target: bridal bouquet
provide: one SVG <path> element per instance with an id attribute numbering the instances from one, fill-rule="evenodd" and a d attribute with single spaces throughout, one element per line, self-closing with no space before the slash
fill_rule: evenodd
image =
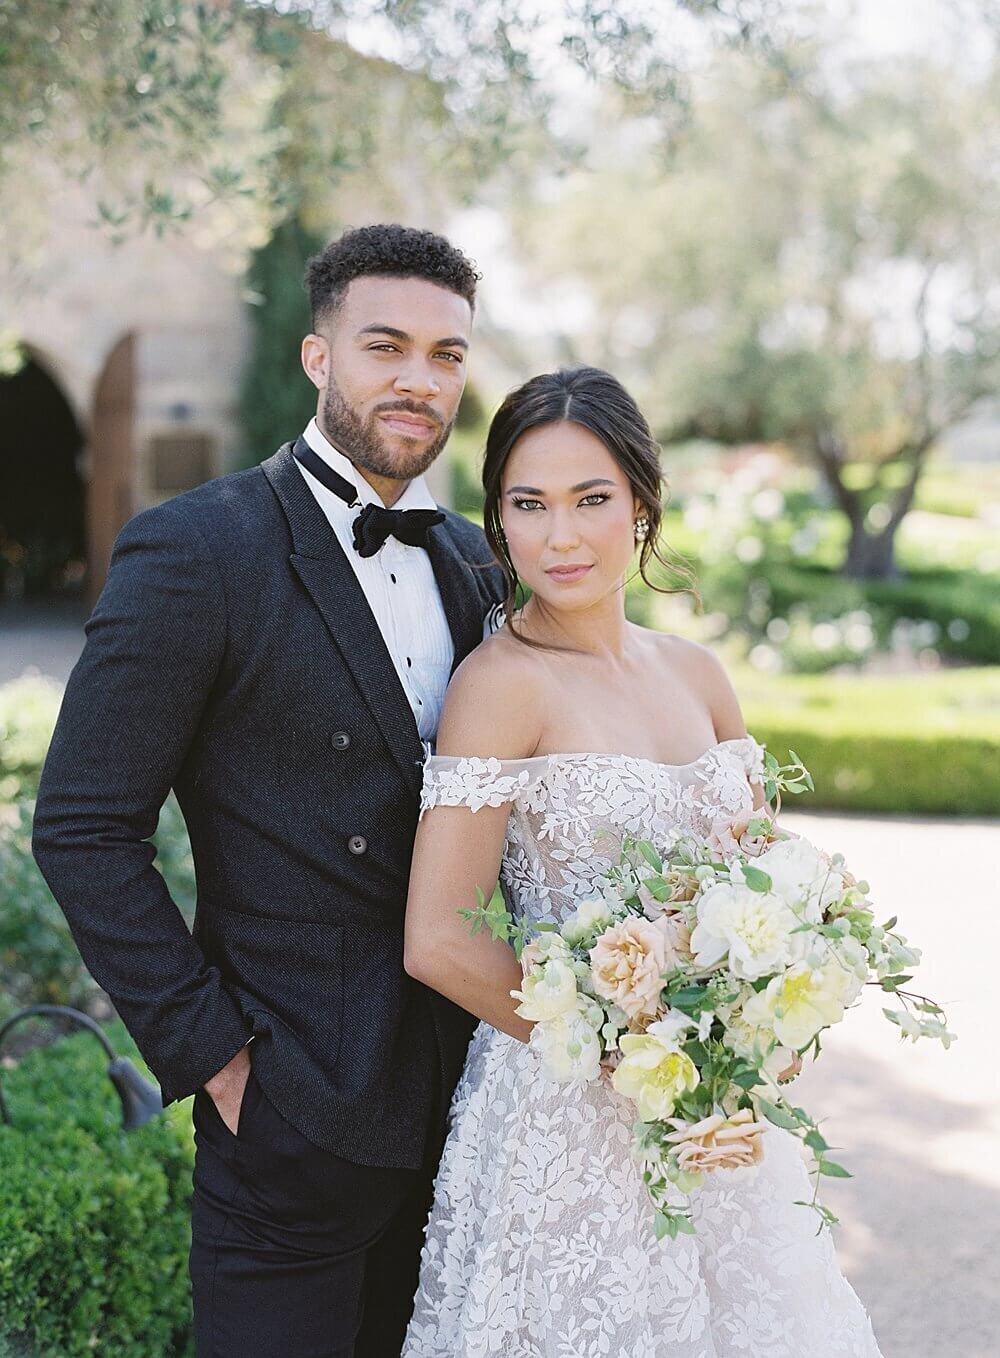
<path id="1" fill-rule="evenodd" d="M 876 986 L 903 1005 L 882 1010 L 904 1037 L 953 1041 L 939 1004 L 906 988 L 920 955 L 896 929 L 895 918 L 878 925 L 865 883 L 850 873 L 841 855 L 828 856 L 804 839 L 779 831 L 769 810 L 760 810 L 739 824 L 716 823 L 705 842 L 681 837 L 662 855 L 648 842 L 627 839 L 600 897 L 582 902 L 561 924 L 527 926 L 513 919 L 499 902 L 461 912 L 471 923 L 513 943 L 524 972 L 517 1013 L 534 1024 L 530 1040 L 548 1077 L 564 1084 L 605 1080 L 637 1105 L 636 1150 L 652 1205 L 657 1238 L 695 1232 L 688 1207 L 680 1204 L 709 1173 L 758 1163 L 763 1155 L 762 1133 L 768 1121 L 798 1136 L 812 1154 L 815 1191 L 809 1204 L 827 1224 L 837 1219 L 817 1198 L 821 1176 L 850 1177 L 832 1158 L 818 1125 L 787 1094 L 806 1054 L 820 1055 L 822 1032 L 843 1019 L 866 985 Z M 791 764 L 782 767 L 770 752 L 764 757 L 767 804 L 813 785 L 807 770 L 790 751 Z"/>

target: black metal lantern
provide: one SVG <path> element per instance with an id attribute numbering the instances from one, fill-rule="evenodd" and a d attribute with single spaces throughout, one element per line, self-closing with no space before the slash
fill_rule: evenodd
<path id="1" fill-rule="evenodd" d="M 145 1079 L 129 1059 L 116 1055 L 105 1033 L 93 1019 L 77 1010 L 66 1006 L 41 1004 L 29 1007 L 15 1014 L 0 1027 L 0 1048 L 11 1029 L 23 1020 L 35 1016 L 56 1017 L 69 1020 L 91 1032 L 100 1042 L 108 1058 L 107 1074 L 118 1094 L 122 1105 L 122 1124 L 124 1130 L 131 1131 L 153 1120 L 163 1109 L 161 1092 L 158 1086 Z M 11 1118 L 3 1092 L 0 1087 L 0 1115 L 4 1123 L 11 1124 Z"/>

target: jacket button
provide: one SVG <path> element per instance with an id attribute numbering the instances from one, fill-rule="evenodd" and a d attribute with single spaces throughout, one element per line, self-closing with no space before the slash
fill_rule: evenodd
<path id="1" fill-rule="evenodd" d="M 348 733 L 344 731 L 337 731 L 332 734 L 331 739 L 331 743 L 334 749 L 341 751 L 346 750 L 350 744 L 350 737 Z"/>
<path id="2" fill-rule="evenodd" d="M 357 856 L 363 855 L 367 850 L 367 840 L 362 836 L 358 835 L 354 835 L 349 838 L 348 845 L 349 851 L 353 854 Z"/>

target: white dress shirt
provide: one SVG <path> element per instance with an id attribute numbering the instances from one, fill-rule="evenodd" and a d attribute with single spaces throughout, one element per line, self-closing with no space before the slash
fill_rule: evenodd
<path id="1" fill-rule="evenodd" d="M 353 546 L 353 524 L 360 511 L 358 507 L 351 508 L 298 463 L 302 475 L 335 532 L 371 608 L 412 709 L 421 741 L 433 744 L 454 659 L 453 642 L 429 557 L 424 548 L 407 545 L 390 536 L 374 556 L 362 558 Z M 318 456 L 355 487 L 362 506 L 371 503 L 384 507 L 382 501 L 349 460 L 329 443 L 313 418 L 304 431 L 304 439 Z M 393 509 L 437 509 L 422 476 L 411 481 Z"/>

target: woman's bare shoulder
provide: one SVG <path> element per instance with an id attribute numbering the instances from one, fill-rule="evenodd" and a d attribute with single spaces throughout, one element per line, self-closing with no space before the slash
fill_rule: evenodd
<path id="1" fill-rule="evenodd" d="M 680 674 L 706 679 L 725 675 L 725 668 L 720 658 L 710 647 L 692 639 L 677 634 L 656 632 L 650 629 L 644 629 L 659 653 L 659 658 L 677 669 Z"/>
<path id="2" fill-rule="evenodd" d="M 504 630 L 487 638 L 457 668 L 449 684 L 438 734 L 437 749 L 438 754 L 490 756 L 507 759 L 530 757 L 537 746 L 544 722 L 545 702 L 545 672 L 531 648 L 511 637 Z"/>
<path id="3" fill-rule="evenodd" d="M 713 649 L 695 640 L 672 634 L 660 634 L 659 643 L 664 659 L 684 682 L 705 701 L 711 713 L 719 739 L 741 736 L 747 733 L 739 702 L 731 679 L 723 661 Z"/>

